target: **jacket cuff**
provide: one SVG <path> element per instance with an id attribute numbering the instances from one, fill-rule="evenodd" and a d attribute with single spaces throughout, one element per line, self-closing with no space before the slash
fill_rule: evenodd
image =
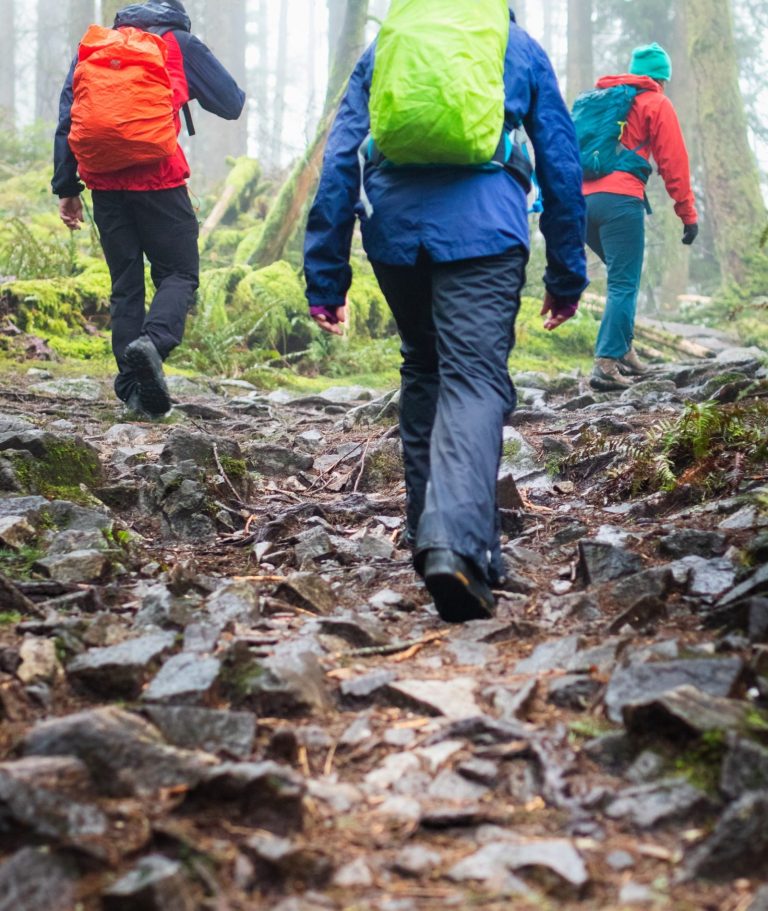
<path id="1" fill-rule="evenodd" d="M 85 185 L 80 182 L 75 182 L 75 183 L 53 190 L 54 195 L 58 196 L 61 199 L 78 197 L 85 189 Z"/>

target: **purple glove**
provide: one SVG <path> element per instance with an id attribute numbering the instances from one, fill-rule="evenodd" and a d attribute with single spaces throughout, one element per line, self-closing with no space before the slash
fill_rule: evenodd
<path id="1" fill-rule="evenodd" d="M 569 319 L 575 315 L 578 309 L 580 298 L 556 298 L 552 297 L 551 312 L 553 317 L 566 317 Z"/>
<path id="2" fill-rule="evenodd" d="M 322 306 L 310 306 L 310 315 L 313 317 L 325 317 L 330 324 L 335 325 L 340 322 L 337 315 L 338 306 L 332 306 L 324 305 Z"/>

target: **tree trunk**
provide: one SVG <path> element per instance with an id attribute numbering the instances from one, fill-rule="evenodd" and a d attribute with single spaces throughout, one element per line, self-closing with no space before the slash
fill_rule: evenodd
<path id="1" fill-rule="evenodd" d="M 257 156 L 262 163 L 267 162 L 269 158 L 269 86 L 270 72 L 269 49 L 269 0 L 259 0 L 257 9 L 256 32 L 256 65 L 251 75 L 252 83 L 250 95 L 254 99 L 256 148 Z"/>
<path id="2" fill-rule="evenodd" d="M 724 281 L 741 284 L 747 275 L 744 254 L 757 248 L 757 239 L 765 220 L 758 169 L 748 139 L 746 116 L 739 86 L 738 60 L 734 42 L 732 12 L 729 0 L 684 0 L 688 33 L 689 62 L 698 87 L 697 99 L 699 130 L 708 218 L 714 233 L 714 242 Z"/>
<path id="3" fill-rule="evenodd" d="M 278 168 L 280 164 L 282 151 L 285 108 L 285 84 L 287 80 L 288 7 L 289 0 L 281 0 L 277 42 L 277 58 L 275 70 L 276 86 L 274 96 L 272 123 L 272 138 L 270 160 L 272 167 Z"/>
<path id="4" fill-rule="evenodd" d="M 15 50 L 16 40 L 14 22 L 14 0 L 0 0 L 0 20 L 5 25 L 0 31 L 0 120 L 1 128 L 7 131 L 11 130 L 15 121 Z"/>
<path id="5" fill-rule="evenodd" d="M 68 44 L 73 58 L 78 45 L 87 28 L 96 21 L 94 0 L 69 0 L 68 36 Z"/>
<path id="6" fill-rule="evenodd" d="M 253 159 L 242 157 L 235 162 L 226 179 L 223 191 L 219 199 L 203 225 L 201 231 L 201 238 L 204 242 L 220 223 L 228 223 L 234 220 L 238 213 L 247 211 L 250 207 L 260 179 L 261 171 L 259 164 Z"/>
<path id="7" fill-rule="evenodd" d="M 328 77 L 330 78 L 332 73 L 337 50 L 344 23 L 346 4 L 346 0 L 327 0 L 328 16 Z"/>
<path id="8" fill-rule="evenodd" d="M 206 192 L 225 178 L 230 170 L 227 160 L 229 156 L 237 158 L 247 154 L 247 116 L 245 112 L 237 122 L 225 121 L 201 109 L 196 109 L 195 116 L 197 134 L 192 143 L 195 153 L 196 189 Z M 206 43 L 242 88 L 246 83 L 246 39 L 247 31 L 246 0 L 228 0 L 226 15 L 220 15 L 220 0 L 207 0 L 204 15 Z"/>
<path id="9" fill-rule="evenodd" d="M 69 8 L 58 0 L 38 0 L 36 81 L 35 100 L 35 116 L 37 120 L 51 124 L 58 120 L 58 103 L 60 90 L 71 63 L 71 53 L 68 43 L 69 30 L 67 20 Z"/>
<path id="10" fill-rule="evenodd" d="M 566 77 L 567 99 L 570 106 L 580 93 L 592 88 L 594 79 L 593 35 L 592 24 L 592 0 L 568 0 L 567 49 L 567 64 Z"/>
<path id="11" fill-rule="evenodd" d="M 698 152 L 700 145 L 697 120 L 696 81 L 690 68 L 682 63 L 687 62 L 687 30 L 684 6 L 676 5 L 674 12 L 669 50 L 675 65 L 674 78 L 669 82 L 668 93 L 676 109 L 688 147 L 692 171 L 696 172 L 698 165 Z M 661 309 L 670 313 L 677 311 L 679 297 L 687 292 L 690 279 L 691 249 L 680 243 L 680 221 L 674 217 L 672 229 L 667 232 L 668 253 L 661 280 Z"/>
<path id="12" fill-rule="evenodd" d="M 323 156 L 335 110 L 326 115 L 313 142 L 302 157 L 295 165 L 280 191 L 268 214 L 263 226 L 253 238 L 247 238 L 238 250 L 236 261 L 249 264 L 259 269 L 280 259 L 287 243 L 295 231 L 307 203 L 313 194 L 319 178 Z"/>
<path id="13" fill-rule="evenodd" d="M 346 83 L 365 46 L 365 31 L 368 15 L 368 8 L 369 0 L 347 0 L 346 12 L 343 29 L 339 39 L 330 78 L 326 97 L 325 108 L 326 112 L 334 106 Z"/>

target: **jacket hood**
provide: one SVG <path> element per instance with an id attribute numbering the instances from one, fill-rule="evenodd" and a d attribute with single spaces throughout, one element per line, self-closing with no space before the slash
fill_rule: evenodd
<path id="1" fill-rule="evenodd" d="M 114 27 L 129 26 L 142 29 L 146 29 L 162 27 L 171 30 L 191 31 L 191 21 L 182 3 L 177 0 L 149 0 L 144 4 L 135 3 L 125 7 L 117 12 Z"/>
<path id="2" fill-rule="evenodd" d="M 647 91 L 663 92 L 661 85 L 653 79 L 647 76 L 643 76 L 628 74 L 621 74 L 603 77 L 596 82 L 596 89 L 605 89 L 614 87 L 620 85 L 627 85 Z"/>

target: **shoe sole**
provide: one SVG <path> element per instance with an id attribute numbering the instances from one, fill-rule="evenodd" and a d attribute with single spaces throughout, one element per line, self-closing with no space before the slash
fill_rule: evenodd
<path id="1" fill-rule="evenodd" d="M 611 380 L 603 380 L 599 378 L 591 377 L 589 384 L 593 390 L 603 392 L 622 392 L 633 387 L 634 384 L 629 384 L 625 385 L 617 383 Z"/>
<path id="2" fill-rule="evenodd" d="M 458 624 L 475 620 L 491 619 L 494 615 L 493 603 L 487 604 L 483 598 L 472 592 L 470 580 L 460 572 L 432 572 L 425 579 L 426 587 L 433 599 L 439 615 L 444 622 Z"/>
<path id="3" fill-rule="evenodd" d="M 134 349 L 126 352 L 125 360 L 134 372 L 139 386 L 139 399 L 144 410 L 150 415 L 164 415 L 172 409 L 172 403 L 168 391 L 158 383 L 151 361 L 150 356 L 140 349 Z"/>

